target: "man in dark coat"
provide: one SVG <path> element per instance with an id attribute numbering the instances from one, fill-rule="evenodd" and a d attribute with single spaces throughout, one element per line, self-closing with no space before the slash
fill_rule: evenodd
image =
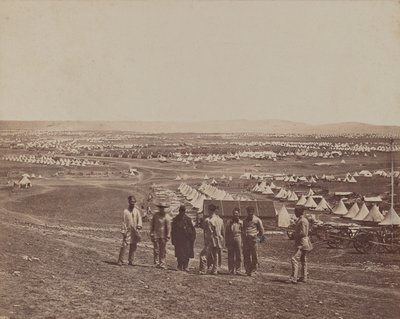
<path id="1" fill-rule="evenodd" d="M 194 258 L 194 243 L 196 236 L 196 232 L 191 219 L 185 214 L 186 210 L 184 205 L 179 206 L 179 214 L 173 219 L 172 224 L 171 237 L 172 243 L 175 248 L 175 255 L 177 258 L 178 270 L 188 271 L 189 258 Z"/>

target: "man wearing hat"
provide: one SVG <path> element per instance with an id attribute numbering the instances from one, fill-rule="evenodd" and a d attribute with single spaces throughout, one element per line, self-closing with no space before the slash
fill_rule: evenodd
<path id="1" fill-rule="evenodd" d="M 139 231 L 142 229 L 142 220 L 140 211 L 135 207 L 136 200 L 134 196 L 128 196 L 128 208 L 124 210 L 123 215 L 123 221 L 121 231 L 123 238 L 118 260 L 118 265 L 123 266 L 123 258 L 127 247 L 129 246 L 128 265 L 133 266 L 134 255 L 137 249 L 137 244 L 141 239 Z"/>
<path id="2" fill-rule="evenodd" d="M 307 259 L 307 253 L 313 249 L 311 241 L 309 237 L 309 223 L 308 219 L 304 215 L 304 208 L 299 206 L 295 208 L 295 214 L 298 219 L 296 223 L 294 235 L 295 247 L 296 252 L 291 259 L 292 267 L 292 271 L 291 282 L 295 284 L 299 282 L 306 282 L 308 274 Z M 301 263 L 302 269 L 300 278 L 298 278 L 299 262 Z"/>
<path id="3" fill-rule="evenodd" d="M 171 233 L 171 217 L 167 214 L 165 210 L 169 205 L 163 202 L 161 202 L 155 205 L 160 209 L 154 215 L 151 222 L 150 235 L 154 248 L 154 264 L 159 268 L 166 269 L 166 262 L 165 264 L 166 256 L 166 242 L 170 239 Z"/>
<path id="4" fill-rule="evenodd" d="M 171 241 L 175 248 L 175 258 L 177 256 L 178 270 L 188 271 L 189 259 L 194 257 L 194 243 L 196 236 L 196 232 L 192 222 L 191 218 L 185 214 L 186 210 L 185 205 L 180 205 L 179 210 L 179 214 L 172 220 Z"/>
<path id="5" fill-rule="evenodd" d="M 254 215 L 254 207 L 248 206 L 246 209 L 247 213 L 247 217 L 243 220 L 243 247 L 244 265 L 246 272 L 247 276 L 252 276 L 253 272 L 256 270 L 258 262 L 257 253 L 257 236 L 258 234 L 261 238 L 264 234 L 264 230 L 263 225 L 261 219 Z"/>
<path id="6" fill-rule="evenodd" d="M 221 250 L 224 245 L 224 225 L 223 221 L 216 213 L 217 207 L 213 204 L 208 205 L 208 211 L 209 215 L 204 221 L 204 248 L 200 254 L 200 274 L 205 274 L 206 272 L 208 261 L 212 265 L 211 274 L 218 274 L 218 270 L 219 262 L 221 258 Z"/>

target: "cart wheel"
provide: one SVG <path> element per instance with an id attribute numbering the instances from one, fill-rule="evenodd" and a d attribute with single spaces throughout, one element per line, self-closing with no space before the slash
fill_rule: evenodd
<path id="1" fill-rule="evenodd" d="M 374 245 L 373 244 L 371 241 L 373 240 L 373 235 L 365 233 L 360 233 L 354 237 L 354 241 L 353 244 L 355 249 L 359 252 L 364 254 L 369 253 L 370 253 Z"/>
<path id="2" fill-rule="evenodd" d="M 388 245 L 383 245 L 384 251 L 391 253 L 395 253 L 400 251 L 400 238 L 396 236 L 396 234 L 387 233 L 382 235 L 382 242 Z"/>
<path id="3" fill-rule="evenodd" d="M 347 237 L 345 233 L 343 231 L 339 230 L 332 230 L 327 233 L 327 243 L 329 247 L 337 249 L 341 249 L 345 247 L 345 237 Z"/>
<path id="4" fill-rule="evenodd" d="M 314 230 L 313 231 L 310 235 L 310 238 L 313 244 L 314 243 L 320 241 L 326 240 L 326 236 L 325 231 L 319 228 L 318 228 Z"/>
<path id="5" fill-rule="evenodd" d="M 292 230 L 287 230 L 286 232 L 289 239 L 292 240 L 294 239 L 294 231 Z"/>

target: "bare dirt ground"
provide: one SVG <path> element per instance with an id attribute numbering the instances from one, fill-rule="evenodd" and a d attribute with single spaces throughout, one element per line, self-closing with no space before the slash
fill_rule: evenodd
<path id="1" fill-rule="evenodd" d="M 170 269 L 163 271 L 152 266 L 152 246 L 148 236 L 148 223 L 144 226 L 143 240 L 139 245 L 136 261 L 137 266 L 115 266 L 120 243 L 119 227 L 121 222 L 121 213 L 126 205 L 126 196 L 133 191 L 141 201 L 147 195 L 149 185 L 154 183 L 177 186 L 171 181 L 179 173 L 191 174 L 191 168 L 177 169 L 157 163 L 139 161 L 117 162 L 116 167 L 135 166 L 141 170 L 140 178 L 130 180 L 113 178 L 81 178 L 65 177 L 36 180 L 33 189 L 10 192 L 8 188 L 0 188 L 0 315 L 12 318 L 114 318 L 310 318 L 397 318 L 400 307 L 400 256 L 396 254 L 381 254 L 359 255 L 352 249 L 328 249 L 323 243 L 317 244 L 310 256 L 310 270 L 311 280 L 306 284 L 291 285 L 287 281 L 290 270 L 289 259 L 292 253 L 292 243 L 283 235 L 270 235 L 265 243 L 259 247 L 260 266 L 256 277 L 229 276 L 225 265 L 218 276 L 201 276 L 197 274 L 198 254 L 202 246 L 202 235 L 199 229 L 196 244 L 196 259 L 191 261 L 189 274 L 176 271 L 172 247 L 169 243 L 167 261 Z M 214 172 L 217 177 L 225 172 L 242 173 L 245 167 L 213 164 L 212 169 L 208 166 L 195 174 Z M 226 252 L 223 257 L 223 264 L 227 265 Z M 34 167 L 39 172 L 44 168 Z M 291 170 L 296 171 L 296 167 L 291 166 Z"/>

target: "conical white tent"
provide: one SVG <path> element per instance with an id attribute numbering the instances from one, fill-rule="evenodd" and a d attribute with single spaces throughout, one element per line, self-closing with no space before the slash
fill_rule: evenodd
<path id="1" fill-rule="evenodd" d="M 348 212 L 348 211 L 344 203 L 343 204 L 343 200 L 340 200 L 339 204 L 336 207 L 333 212 L 333 213 L 337 215 L 341 215 L 343 216 L 347 214 Z"/>
<path id="2" fill-rule="evenodd" d="M 385 216 L 382 222 L 379 223 L 379 225 L 400 225 L 400 218 L 398 214 L 396 212 L 392 206 Z"/>
<path id="3" fill-rule="evenodd" d="M 316 179 L 315 181 L 314 177 L 311 177 L 309 181 L 309 183 L 316 183 Z"/>
<path id="4" fill-rule="evenodd" d="M 284 204 L 279 211 L 278 214 L 278 227 L 285 227 L 285 228 L 289 226 L 290 225 L 290 221 L 291 219 L 289 214 Z"/>
<path id="5" fill-rule="evenodd" d="M 305 204 L 304 205 L 305 208 L 313 209 L 317 207 L 317 205 L 312 196 L 308 197 L 308 198 Z"/>
<path id="6" fill-rule="evenodd" d="M 271 186 L 266 186 L 266 187 L 262 192 L 262 194 L 267 195 L 274 195 L 274 193 L 270 187 Z"/>
<path id="7" fill-rule="evenodd" d="M 20 187 L 28 188 L 32 186 L 32 184 L 28 177 L 24 176 L 23 176 L 21 180 L 19 182 Z"/>
<path id="8" fill-rule="evenodd" d="M 294 191 L 291 191 L 287 198 L 287 201 L 292 201 L 290 202 L 298 201 L 299 199 L 297 195 Z"/>
<path id="9" fill-rule="evenodd" d="M 284 198 L 287 194 L 286 190 L 283 188 L 282 187 L 280 191 L 279 191 L 277 195 L 275 195 L 275 198 Z"/>
<path id="10" fill-rule="evenodd" d="M 357 183 L 357 180 L 353 177 L 355 176 L 351 176 L 348 181 L 350 183 Z"/>
<path id="11" fill-rule="evenodd" d="M 219 183 L 214 179 L 213 179 L 210 184 L 212 185 L 216 185 Z"/>
<path id="12" fill-rule="evenodd" d="M 292 176 L 291 176 L 288 181 L 288 182 L 292 183 L 296 182 L 296 179 Z"/>
<path id="13" fill-rule="evenodd" d="M 384 217 L 380 211 L 378 206 L 375 204 L 374 204 L 369 213 L 364 219 L 364 221 L 375 222 L 382 222 L 384 219 Z"/>
<path id="14" fill-rule="evenodd" d="M 305 196 L 309 197 L 307 196 L 313 196 L 315 194 L 313 190 L 310 188 L 308 194 Z"/>
<path id="15" fill-rule="evenodd" d="M 272 181 L 270 187 L 272 189 L 276 189 L 277 187 L 276 186 Z"/>
<path id="16" fill-rule="evenodd" d="M 356 216 L 360 209 L 357 203 L 358 202 L 354 202 L 354 203 L 350 209 L 349 210 L 347 214 L 342 217 L 347 218 L 353 219 Z"/>
<path id="17" fill-rule="evenodd" d="M 332 210 L 330 206 L 323 196 L 321 200 L 315 209 L 317 211 L 330 211 Z"/>
<path id="18" fill-rule="evenodd" d="M 304 196 L 306 195 L 302 195 L 298 202 L 295 204 L 298 206 L 304 206 L 307 201 L 306 197 Z"/>
<path id="19" fill-rule="evenodd" d="M 362 206 L 363 207 L 361 207 L 359 212 L 357 214 L 352 220 L 359 221 L 361 221 L 365 219 L 365 218 L 369 213 L 367 206 L 366 206 L 364 202 Z"/>

